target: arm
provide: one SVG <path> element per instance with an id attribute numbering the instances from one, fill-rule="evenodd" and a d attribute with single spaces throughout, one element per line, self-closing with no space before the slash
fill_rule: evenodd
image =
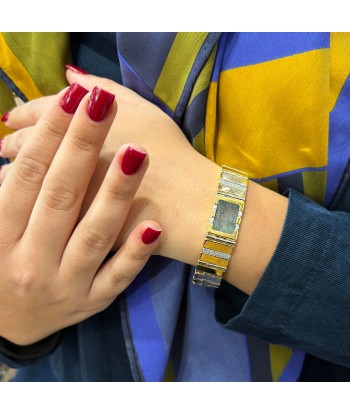
<path id="1" fill-rule="evenodd" d="M 294 348 L 298 348 L 324 359 L 350 367 L 350 327 L 349 323 L 350 313 L 349 301 L 350 295 L 350 214 L 343 212 L 331 212 L 290 189 L 288 212 L 283 231 L 275 252 L 254 292 L 249 296 L 226 285 L 217 293 L 216 316 L 219 322 L 229 329 L 255 336 L 273 343 L 283 344 Z"/>
<path id="2" fill-rule="evenodd" d="M 104 80 L 109 88 L 113 88 L 120 100 L 119 113 L 110 133 L 98 168 L 90 189 L 91 199 L 98 188 L 110 155 L 116 146 L 128 140 L 137 142 L 147 148 L 151 157 L 151 163 L 142 184 L 137 193 L 126 222 L 114 246 L 118 248 L 128 234 L 130 228 L 145 216 L 159 219 L 164 230 L 164 235 L 156 253 L 194 265 L 197 261 L 204 239 L 220 172 L 219 167 L 193 150 L 178 127 L 161 111 L 131 91 L 119 85 Z M 290 304 L 281 298 L 280 291 L 288 295 L 289 289 L 285 282 L 294 283 L 292 276 L 296 277 L 300 284 L 296 286 L 293 301 L 299 298 L 305 310 L 309 307 L 308 298 L 302 296 L 303 288 L 309 277 L 309 265 L 313 263 L 314 253 L 306 243 L 300 251 L 300 245 L 289 242 L 286 255 L 294 266 L 291 273 L 274 273 L 268 278 L 271 267 L 286 261 L 280 248 L 283 241 L 288 241 L 292 234 L 299 243 L 302 233 L 305 240 L 312 241 L 321 247 L 328 244 L 329 232 L 321 233 L 321 229 L 328 229 L 337 219 L 337 213 L 331 213 L 313 203 L 318 209 L 310 209 L 309 201 L 301 195 L 301 216 L 307 218 L 306 223 L 296 220 L 296 226 L 290 220 L 291 215 L 286 219 L 288 199 L 250 181 L 247 197 L 246 206 L 237 245 L 225 277 L 227 282 L 251 297 L 243 296 L 245 304 L 241 318 L 233 297 L 227 302 L 237 309 L 235 313 L 219 316 L 220 321 L 228 328 L 260 336 L 269 341 L 295 346 L 317 354 L 321 343 L 310 345 L 306 333 L 313 328 L 321 341 L 323 333 L 317 325 L 305 325 L 300 315 L 285 318 L 284 307 L 290 308 Z M 329 257 L 317 256 L 317 265 L 320 269 L 327 268 L 330 274 L 343 260 L 342 280 L 343 284 L 341 291 L 346 298 L 350 297 L 347 287 L 348 270 L 346 261 L 340 257 L 340 247 L 349 251 L 350 247 L 346 245 L 347 237 L 339 224 L 339 232 L 344 236 L 332 253 L 338 252 L 337 258 L 329 263 Z M 279 308 L 268 315 L 281 314 L 284 323 L 289 329 L 289 336 L 281 339 L 277 327 L 267 321 L 263 324 L 265 314 L 259 311 L 265 308 L 271 309 L 274 304 Z M 339 351 L 334 343 L 329 342 L 322 355 L 331 360 L 336 352 L 341 362 L 346 363 L 348 350 Z M 88 89 L 98 78 L 69 73 L 69 81 L 80 80 Z M 345 320 L 350 318 L 344 311 L 340 296 L 333 300 L 333 312 L 344 314 Z M 20 128 L 21 109 L 9 117 L 9 126 Z M 250 303 L 257 311 L 254 322 L 249 325 L 245 313 Z M 348 335 L 343 329 L 331 334 L 339 344 L 347 341 Z M 325 308 L 320 307 L 313 317 L 322 322 Z M 311 302 L 319 302 L 319 291 L 310 291 Z M 298 333 L 291 329 L 297 318 L 300 324 Z M 341 214 L 340 224 L 349 220 L 349 214 Z M 332 288 L 333 280 L 325 278 L 328 288 Z M 336 327 L 329 320 L 329 334 Z M 289 204 L 292 213 L 295 200 L 291 198 Z M 288 232 L 280 239 L 284 224 Z M 309 229 L 306 225 L 314 221 L 315 227 Z M 256 296 L 264 286 L 264 296 Z M 306 268 L 296 268 L 299 263 L 306 264 Z M 89 206 L 89 197 L 87 197 L 85 207 Z M 15 134 L 10 140 L 16 140 Z"/>
<path id="3" fill-rule="evenodd" d="M 68 69 L 67 75 L 70 82 L 78 81 L 88 89 L 92 89 L 97 82 L 115 93 L 118 98 L 118 113 L 108 136 L 88 192 L 83 204 L 82 215 L 86 212 L 101 185 L 103 178 L 116 150 L 119 146 L 128 142 L 135 142 L 147 149 L 151 157 L 147 173 L 137 193 L 124 226 L 114 246 L 115 251 L 125 239 L 129 232 L 141 219 L 150 218 L 161 221 L 164 230 L 162 238 L 156 253 L 189 264 L 196 265 L 204 240 L 220 174 L 220 167 L 194 150 L 176 124 L 158 108 L 130 90 L 112 81 L 90 75 L 80 75 Z M 238 241 L 225 277 L 227 281 L 249 294 L 254 290 L 275 249 L 281 233 L 287 209 L 288 199 L 250 181 L 247 194 L 245 211 Z M 25 127 L 29 119 L 31 123 L 39 118 L 46 99 L 40 99 L 22 107 L 18 107 L 11 112 L 6 126 L 17 129 Z M 24 143 L 23 137 L 29 135 L 25 130 L 20 131 L 5 139 L 2 146 L 4 155 L 12 156 L 17 143 Z"/>

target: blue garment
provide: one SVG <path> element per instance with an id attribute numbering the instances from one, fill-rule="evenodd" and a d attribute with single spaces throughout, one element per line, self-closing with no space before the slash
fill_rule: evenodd
<path id="1" fill-rule="evenodd" d="M 293 190 L 289 190 L 289 204 L 287 217 L 281 237 L 273 257 L 257 287 L 249 297 L 242 293 L 232 292 L 227 283 L 224 292 L 217 291 L 216 315 L 219 322 L 228 329 L 255 336 L 273 343 L 283 344 L 303 350 L 323 359 L 350 367 L 350 306 L 349 302 L 350 288 L 350 222 L 349 206 L 350 186 L 341 200 L 347 199 L 347 212 L 331 212 Z"/>

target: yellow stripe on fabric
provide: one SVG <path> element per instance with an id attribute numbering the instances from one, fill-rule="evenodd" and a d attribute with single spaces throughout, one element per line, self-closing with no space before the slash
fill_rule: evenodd
<path id="1" fill-rule="evenodd" d="M 7 127 L 2 123 L 0 123 L 0 140 L 4 138 L 4 136 L 13 132 L 13 130 L 12 130 Z M 3 113 L 0 113 L 0 119 L 3 115 Z"/>
<path id="2" fill-rule="evenodd" d="M 217 100 L 218 82 L 211 82 L 209 88 L 206 110 L 205 127 L 205 156 L 210 160 L 215 162 L 215 151 L 218 134 L 217 130 L 218 126 L 216 121 L 217 115 Z"/>
<path id="3" fill-rule="evenodd" d="M 276 192 L 278 192 L 278 184 L 277 179 L 271 179 L 273 180 L 268 180 L 261 183 L 258 184 L 260 184 L 264 187 L 265 187 Z"/>
<path id="4" fill-rule="evenodd" d="M 292 355 L 292 350 L 284 346 L 277 345 L 273 344 L 269 344 L 270 356 L 270 363 L 272 378 L 273 382 L 277 382 L 279 378 L 289 361 Z"/>
<path id="5" fill-rule="evenodd" d="M 15 106 L 15 101 L 14 96 L 12 92 L 6 84 L 0 79 L 0 112 L 3 114 L 11 109 Z"/>
<path id="6" fill-rule="evenodd" d="M 304 192 L 305 195 L 323 206 L 324 202 L 326 191 L 327 174 L 326 171 L 317 171 L 313 172 L 311 171 L 309 172 L 303 172 L 302 174 L 303 178 Z"/>
<path id="7" fill-rule="evenodd" d="M 207 89 L 210 83 L 211 76 L 215 60 L 215 58 L 217 50 L 217 44 L 216 44 L 213 49 L 199 76 L 196 81 L 189 101 L 188 106 L 190 106 L 194 98 L 200 93 Z"/>
<path id="8" fill-rule="evenodd" d="M 166 371 L 163 382 L 175 382 L 175 376 L 171 362 L 172 361 L 169 361 L 167 366 Z"/>
<path id="9" fill-rule="evenodd" d="M 70 45 L 70 37 L 69 33 L 63 32 L 3 32 L 4 38 L 8 46 L 29 74 L 37 89 L 44 95 L 48 95 L 55 94 L 68 85 L 65 75 L 65 71 L 64 64 L 71 62 Z"/>
<path id="10" fill-rule="evenodd" d="M 205 141 L 204 126 L 203 128 L 200 132 L 193 140 L 193 147 L 200 153 L 204 156 L 205 156 Z"/>
<path id="11" fill-rule="evenodd" d="M 14 107 L 16 106 L 15 102 L 14 97 L 10 89 L 0 80 L 0 118 L 8 111 Z M 0 122 L 0 139 L 1 139 L 6 135 L 12 132 L 8 127 L 6 127 L 4 123 Z"/>
<path id="12" fill-rule="evenodd" d="M 180 98 L 196 57 L 206 38 L 209 33 L 178 33 L 175 38 L 153 92 L 174 112 Z"/>
<path id="13" fill-rule="evenodd" d="M 4 37 L 2 33 L 0 33 L 0 66 L 7 75 L 23 93 L 26 97 L 30 100 L 41 97 L 42 93 L 38 89 L 34 83 L 31 77 L 21 62 L 17 58 L 13 53 L 7 44 Z"/>
<path id="14" fill-rule="evenodd" d="M 206 154 L 219 165 L 226 164 L 247 172 L 251 178 L 260 178 L 306 167 L 321 167 L 327 165 L 329 82 L 329 52 L 327 48 L 308 52 L 250 66 L 231 69 L 221 73 L 219 79 L 218 97 L 211 96 L 215 93 L 215 85 L 211 85 L 209 99 L 212 107 L 207 109 L 207 119 L 210 124 L 206 129 Z M 220 106 L 215 110 L 216 98 Z M 218 112 L 217 123 L 215 120 Z"/>
<path id="15" fill-rule="evenodd" d="M 335 105 L 338 98 L 340 92 L 350 72 L 350 33 L 340 33 L 331 33 L 330 42 L 331 63 L 330 72 L 330 111 L 332 111 Z"/>

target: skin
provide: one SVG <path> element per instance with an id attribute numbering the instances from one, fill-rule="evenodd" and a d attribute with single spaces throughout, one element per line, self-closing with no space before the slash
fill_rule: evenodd
<path id="1" fill-rule="evenodd" d="M 131 235 L 135 226 L 146 219 L 159 222 L 163 228 L 162 238 L 154 248 L 155 254 L 179 260 L 189 264 L 196 265 L 204 240 L 220 174 L 220 167 L 195 151 L 175 123 L 159 109 L 132 91 L 112 81 L 89 75 L 80 75 L 68 70 L 67 78 L 70 83 L 77 82 L 90 91 L 96 84 L 115 94 L 118 101 L 118 113 L 111 127 L 83 202 L 80 217 L 82 219 L 93 201 L 116 151 L 120 146 L 128 142 L 134 143 L 146 149 L 149 155 L 149 167 L 135 196 L 122 229 L 116 236 L 113 249 L 117 250 Z M 225 275 L 225 280 L 248 294 L 254 290 L 273 255 L 281 234 L 289 201 L 283 196 L 250 181 L 247 194 L 245 210 L 236 247 Z M 29 144 L 32 129 L 40 123 L 44 109 L 53 98 L 48 96 L 12 110 L 6 125 L 17 131 L 3 139 L 2 152 L 4 156 L 18 156 Z M 7 167 L 0 175 L 5 184 L 8 180 L 6 176 L 15 167 Z M 8 313 L 17 313 L 16 307 L 8 305 Z M 49 269 L 45 278 L 51 278 Z M 13 194 L 11 200 L 17 200 Z"/>
<path id="2" fill-rule="evenodd" d="M 156 247 L 159 240 L 149 244 L 143 243 L 142 236 L 147 228 L 162 229 L 157 221 L 148 220 L 138 223 L 131 231 L 118 251 L 109 261 L 103 262 L 123 226 L 138 187 L 148 167 L 148 156 L 137 171 L 131 175 L 124 174 L 121 168 L 121 162 L 128 145 L 139 151 L 144 152 L 143 148 L 136 144 L 125 145 L 118 148 L 109 166 L 99 190 L 90 207 L 84 215 L 80 215 L 82 204 L 103 143 L 117 113 L 117 105 L 115 100 L 104 119 L 99 122 L 91 121 L 86 111 L 89 94 L 83 98 L 74 116 L 64 112 L 60 104 L 63 92 L 50 100 L 36 125 L 30 131 L 28 137 L 0 188 L 0 207 L 3 217 L 0 226 L 0 316 L 0 335 L 14 343 L 21 345 L 31 344 L 62 328 L 76 323 L 106 308 L 130 283 L 141 270 Z"/>

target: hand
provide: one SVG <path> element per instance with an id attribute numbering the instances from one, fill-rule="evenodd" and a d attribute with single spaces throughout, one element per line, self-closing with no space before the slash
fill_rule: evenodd
<path id="1" fill-rule="evenodd" d="M 126 142 L 135 142 L 145 147 L 150 155 L 150 166 L 135 197 L 124 226 L 118 236 L 114 249 L 118 248 L 138 221 L 148 218 L 161 221 L 164 233 L 155 253 L 190 264 L 196 265 L 204 240 L 220 174 L 220 167 L 194 150 L 174 121 L 153 104 L 147 101 L 134 92 L 112 81 L 90 75 L 79 75 L 69 70 L 66 75 L 69 82 L 80 82 L 85 88 L 90 89 L 97 83 L 116 94 L 118 98 L 118 114 L 107 138 L 83 205 L 82 214 L 88 208 L 102 181 L 111 156 L 117 147 Z M 244 218 L 240 227 L 240 234 L 225 276 L 226 280 L 241 290 L 249 294 L 255 289 L 275 250 L 281 234 L 287 210 L 288 200 L 282 196 L 253 182 L 249 182 Z M 40 117 L 44 108 L 51 98 L 43 98 L 12 110 L 6 126 L 20 130 L 5 138 L 3 145 L 3 154 L 11 155 L 9 148 L 17 148 L 28 138 L 28 132 L 25 128 L 34 124 Z"/>
<path id="2" fill-rule="evenodd" d="M 28 136 L 0 189 L 0 208 L 2 219 L 0 225 L 0 336 L 20 345 L 31 344 L 62 328 L 76 323 L 106 308 L 140 271 L 158 244 L 160 225 L 155 221 L 143 221 L 131 229 L 117 253 L 109 261 L 103 262 L 122 229 L 135 194 L 148 166 L 148 157 L 144 149 L 136 144 L 122 145 L 115 154 L 97 192 L 85 214 L 81 215 L 81 208 L 104 141 L 117 112 L 117 106 L 113 95 L 96 87 L 91 93 L 74 83 L 70 88 L 51 98 L 37 123 L 27 132 Z"/>
<path id="3" fill-rule="evenodd" d="M 160 221 L 163 231 L 162 239 L 155 253 L 192 264 L 198 257 L 206 231 L 215 193 L 220 170 L 218 166 L 198 153 L 190 144 L 182 132 L 171 118 L 154 105 L 131 90 L 112 81 L 90 75 L 79 76 L 79 83 L 89 90 L 97 83 L 107 90 L 113 92 L 118 97 L 118 112 L 102 150 L 99 161 L 84 201 L 82 215 L 91 203 L 102 182 L 106 170 L 117 148 L 127 142 L 137 143 L 145 148 L 150 156 L 150 164 L 144 179 L 136 195 L 124 226 L 117 239 L 113 249 L 117 249 L 137 223 L 148 218 Z M 51 97 L 47 97 L 30 102 L 11 111 L 6 125 L 18 131 L 4 138 L 2 147 L 4 156 L 15 156 L 19 148 L 28 138 L 32 127 L 40 118 Z M 76 81 L 77 75 L 68 70 L 67 75 L 70 82 Z M 10 168 L 4 167 L 3 177 Z M 199 237 L 194 237 L 194 230 L 198 233 Z"/>

